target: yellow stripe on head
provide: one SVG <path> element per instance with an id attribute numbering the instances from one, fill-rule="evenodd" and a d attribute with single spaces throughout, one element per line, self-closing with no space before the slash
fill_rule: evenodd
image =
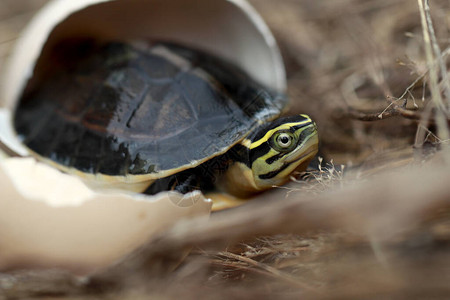
<path id="1" fill-rule="evenodd" d="M 299 115 L 304 118 L 304 120 L 297 122 L 291 122 L 282 124 L 268 131 L 267 132 L 264 136 L 256 141 L 252 142 L 249 148 L 251 149 L 255 148 L 259 146 L 263 143 L 268 141 L 274 133 L 280 130 L 289 129 L 292 127 L 301 125 L 305 125 L 309 123 L 313 123 L 309 116 L 301 114 L 303 115 Z"/>

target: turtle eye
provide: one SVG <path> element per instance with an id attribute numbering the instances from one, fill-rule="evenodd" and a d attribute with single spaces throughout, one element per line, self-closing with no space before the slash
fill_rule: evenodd
<path id="1" fill-rule="evenodd" d="M 278 145 L 283 148 L 288 148 L 292 143 L 292 138 L 289 134 L 285 133 L 280 133 L 282 134 L 278 135 L 277 140 Z"/>
<path id="2" fill-rule="evenodd" d="M 286 151 L 290 151 L 295 144 L 295 138 L 293 134 L 289 132 L 279 132 L 274 135 L 273 140 L 273 145 L 276 150 L 286 152 Z"/>

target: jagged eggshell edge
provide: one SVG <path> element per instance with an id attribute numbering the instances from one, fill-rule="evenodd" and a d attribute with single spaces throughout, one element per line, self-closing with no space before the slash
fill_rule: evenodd
<path id="1" fill-rule="evenodd" d="M 0 158 L 0 270 L 13 267 L 33 266 L 44 267 L 64 267 L 83 273 L 106 266 L 148 241 L 150 237 L 174 224 L 181 219 L 191 217 L 209 216 L 211 208 L 211 201 L 204 198 L 200 192 L 194 192 L 184 196 L 178 193 L 168 192 L 152 196 L 120 192 L 108 193 L 99 193 L 90 189 L 78 178 L 64 174 L 44 164 L 37 162 L 32 158 Z"/>

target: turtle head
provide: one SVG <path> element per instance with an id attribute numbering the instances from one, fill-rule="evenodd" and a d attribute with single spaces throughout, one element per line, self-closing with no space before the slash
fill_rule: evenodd
<path id="1" fill-rule="evenodd" d="M 257 128 L 245 139 L 241 143 L 243 149 L 240 162 L 231 166 L 227 175 L 227 190 L 233 194 L 239 196 L 243 196 L 268 189 L 274 186 L 281 185 L 289 181 L 291 173 L 296 170 L 300 171 L 305 170 L 309 163 L 317 153 L 318 149 L 318 136 L 316 124 L 306 115 L 296 115 L 275 120 L 270 123 L 262 125 Z"/>
<path id="2" fill-rule="evenodd" d="M 309 163 L 317 153 L 318 149 L 318 137 L 316 125 L 307 115 L 298 115 L 279 119 L 257 129 L 251 137 L 250 143 L 247 142 L 249 153 L 249 166 L 252 171 L 254 181 L 257 188 L 262 190 L 286 183 L 289 179 L 292 172 L 296 170 L 302 171 L 305 170 Z"/>

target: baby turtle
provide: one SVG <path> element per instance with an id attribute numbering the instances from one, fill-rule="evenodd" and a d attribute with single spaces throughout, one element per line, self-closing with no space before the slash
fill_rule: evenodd
<path id="1" fill-rule="evenodd" d="M 185 193 L 196 189 L 223 192 L 238 198 L 246 198 L 253 194 L 286 183 L 294 170 L 304 170 L 318 150 L 318 137 L 315 123 L 306 114 L 278 118 L 287 101 L 286 97 L 259 84 L 233 65 L 206 53 L 171 44 L 153 44 L 144 47 L 122 42 L 112 42 L 101 45 L 89 43 L 55 59 L 55 66 L 49 66 L 41 80 L 30 81 L 15 111 L 14 120 L 15 129 L 25 145 L 40 159 L 51 163 L 66 172 L 76 174 L 98 185 L 131 190 L 153 194 L 165 190 L 175 190 Z M 234 205 L 230 202 L 222 207 Z"/>

